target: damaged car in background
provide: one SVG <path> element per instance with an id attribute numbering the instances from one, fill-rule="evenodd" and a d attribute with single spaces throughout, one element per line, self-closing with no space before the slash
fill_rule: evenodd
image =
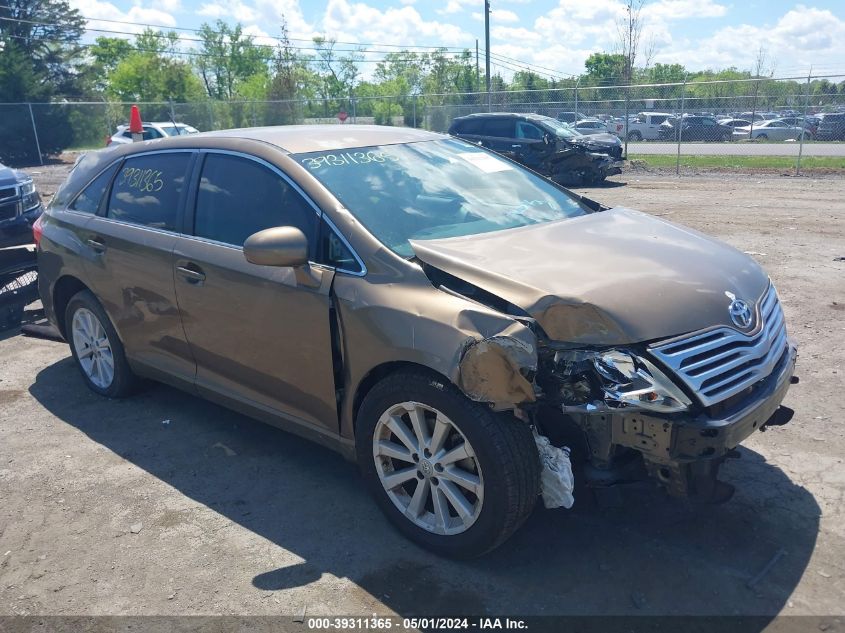
<path id="1" fill-rule="evenodd" d="M 478 113 L 454 119 L 449 129 L 449 134 L 480 145 L 497 152 L 522 164 L 560 184 L 569 185 L 592 184 L 603 181 L 609 176 L 621 173 L 623 148 L 620 140 L 617 136 L 607 133 L 583 134 L 569 125 L 550 117 L 536 114 L 502 113 Z"/>
<path id="2" fill-rule="evenodd" d="M 707 236 L 627 208 L 606 208 L 476 144 L 421 130 L 370 126 L 286 126 L 207 133 L 132 144 L 81 159 L 36 225 L 40 292 L 46 314 L 66 339 L 86 386 L 107 398 L 130 395 L 139 378 L 158 379 L 331 447 L 358 462 L 366 484 L 387 517 L 409 538 L 441 555 L 475 557 L 500 545 L 526 520 L 541 496 L 548 507 L 571 507 L 575 482 L 589 487 L 644 479 L 677 496 L 704 502 L 725 501 L 732 489 L 717 478 L 719 467 L 752 432 L 787 421 L 781 403 L 792 380 L 797 352 L 788 337 L 778 296 L 766 273 L 751 258 Z"/>

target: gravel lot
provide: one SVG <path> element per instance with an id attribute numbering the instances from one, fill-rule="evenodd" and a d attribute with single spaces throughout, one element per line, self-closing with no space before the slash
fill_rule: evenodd
<path id="1" fill-rule="evenodd" d="M 842 422 L 845 405 L 845 262 L 833 260 L 845 255 L 845 180 L 718 175 L 682 177 L 632 171 L 603 187 L 580 191 L 607 204 L 630 206 L 712 234 L 753 255 L 767 268 L 780 292 L 792 336 L 798 341 L 800 384 L 792 387 L 785 404 L 797 411 L 790 424 L 753 435 L 723 473 L 738 489 L 733 501 L 719 507 L 693 508 L 646 489 L 578 498 L 573 510 L 537 511 L 514 539 L 482 560 L 462 564 L 436 558 L 410 544 L 389 527 L 363 489 L 354 467 L 329 451 L 173 389 L 154 385 L 129 400 L 108 402 L 85 389 L 65 345 L 0 333 L 0 614 L 300 614 L 443 614 L 447 613 L 542 614 L 842 614 L 845 591 L 845 522 L 843 516 L 845 433 Z M 64 165 L 30 169 L 45 195 L 52 194 L 68 168 Z M 778 559 L 751 589 L 747 584 L 774 558 Z"/>

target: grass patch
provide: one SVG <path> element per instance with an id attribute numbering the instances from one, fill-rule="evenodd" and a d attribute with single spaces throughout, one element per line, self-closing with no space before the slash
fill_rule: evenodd
<path id="1" fill-rule="evenodd" d="M 794 169 L 796 164 L 796 157 L 784 156 L 748 156 L 716 155 L 681 155 L 681 166 L 691 168 L 751 169 Z M 818 169 L 845 170 L 845 157 L 805 157 L 801 159 L 801 169 Z M 674 168 L 676 164 L 676 155 L 657 155 L 629 154 L 629 160 L 636 161 L 648 167 L 659 168 Z"/>

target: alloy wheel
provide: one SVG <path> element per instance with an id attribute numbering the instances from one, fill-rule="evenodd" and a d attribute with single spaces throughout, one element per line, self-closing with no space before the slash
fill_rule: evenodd
<path id="1" fill-rule="evenodd" d="M 86 308 L 79 308 L 73 315 L 71 330 L 72 338 L 78 361 L 84 373 L 93 384 L 102 389 L 107 389 L 114 380 L 114 358 L 110 342 L 104 328 L 95 314 Z"/>
<path id="2" fill-rule="evenodd" d="M 480 466 L 472 446 L 456 424 L 437 409 L 417 402 L 404 402 L 393 406 L 381 415 L 373 435 L 373 456 L 378 476 L 387 495 L 398 509 L 417 526 L 435 534 L 452 535 L 466 531 L 474 524 L 480 514 L 483 502 L 484 484 Z"/>

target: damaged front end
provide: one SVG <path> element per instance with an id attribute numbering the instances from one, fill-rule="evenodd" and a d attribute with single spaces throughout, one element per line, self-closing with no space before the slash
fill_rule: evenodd
<path id="1" fill-rule="evenodd" d="M 686 497 L 702 503 L 716 503 L 728 500 L 733 495 L 733 487 L 717 478 L 719 469 L 725 459 L 740 456 L 735 448 L 755 430 L 763 430 L 766 425 L 784 424 L 784 416 L 779 414 L 780 405 L 792 380 L 796 356 L 795 347 L 787 344 L 771 374 L 718 405 L 706 407 L 696 402 L 695 393 L 691 397 L 647 356 L 648 352 L 627 349 L 593 350 L 555 349 L 554 345 L 541 348 L 536 383 L 542 393 L 536 400 L 545 406 L 544 424 L 578 427 L 582 433 L 588 464 L 584 471 L 588 481 L 594 486 L 605 486 L 650 478 L 662 486 L 672 495 Z"/>
<path id="2" fill-rule="evenodd" d="M 606 154 L 593 151 L 581 146 L 569 145 L 555 151 L 547 160 L 545 166 L 545 173 L 552 180 L 562 185 L 579 185 L 600 182 L 609 176 L 621 173 L 621 162 L 614 159 Z"/>
<path id="3" fill-rule="evenodd" d="M 785 338 L 769 374 L 716 405 L 704 406 L 700 399 L 673 380 L 647 346 L 575 348 L 549 340 L 533 318 L 519 316 L 511 331 L 471 343 L 464 351 L 460 365 L 460 387 L 474 400 L 490 403 L 496 410 L 509 410 L 555 444 L 570 446 L 582 465 L 587 485 L 602 487 L 651 479 L 673 495 L 704 503 L 724 502 L 733 495 L 733 487 L 718 479 L 719 468 L 726 459 L 740 456 L 735 448 L 753 432 L 787 421 L 780 405 L 792 381 L 797 351 Z M 537 334 L 536 344 L 529 338 L 531 330 Z"/>

